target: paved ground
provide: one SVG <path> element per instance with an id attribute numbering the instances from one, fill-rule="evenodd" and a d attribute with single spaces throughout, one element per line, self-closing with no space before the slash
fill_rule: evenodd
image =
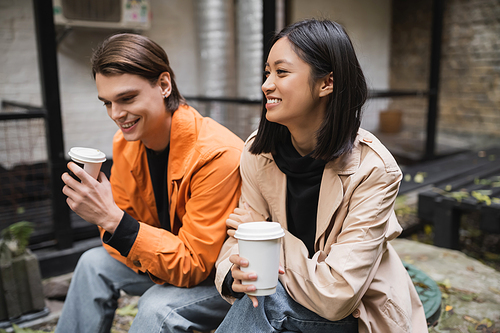
<path id="1" fill-rule="evenodd" d="M 429 332 L 448 332 L 452 333 L 467 332 L 500 332 L 500 272 L 479 262 L 458 251 L 440 248 L 404 239 L 395 239 L 392 243 L 402 260 L 416 267 L 427 274 L 431 278 L 439 284 L 442 294 L 442 312 L 437 326 L 431 328 Z"/>
<path id="2" fill-rule="evenodd" d="M 399 238 L 391 242 L 403 261 L 417 268 L 426 274 L 439 285 L 442 295 L 442 302 L 440 318 L 436 326 L 430 328 L 428 333 L 469 333 L 473 332 L 494 333 L 500 333 L 500 272 L 468 256 L 461 252 L 437 247 L 408 239 Z M 127 333 L 133 318 L 138 298 L 124 295 L 119 302 L 119 307 L 111 333 Z M 407 230 L 419 222 L 415 215 L 415 208 L 418 190 L 401 196 L 396 205 L 396 211 L 401 224 Z M 61 301 L 47 300 L 47 305 L 50 310 L 50 315 L 39 319 L 19 325 L 44 332 L 53 332 L 63 304 Z M 72 274 L 68 274 L 43 281 L 46 286 L 52 283 L 56 294 L 64 294 Z"/>
<path id="3" fill-rule="evenodd" d="M 479 262 L 458 251 L 440 248 L 406 239 L 396 239 L 391 242 L 403 261 L 407 262 L 425 273 L 439 284 L 443 297 L 440 318 L 437 325 L 429 329 L 430 333 L 484 332 L 489 333 L 500 332 L 500 272 Z M 120 309 L 115 319 L 115 323 L 112 333 L 120 333 L 127 332 L 134 315 L 134 306 L 137 302 L 137 297 L 128 297 L 124 295 L 120 300 Z M 49 315 L 43 318 L 21 325 L 46 332 L 52 332 L 62 307 L 62 302 L 47 300 L 47 304 L 51 311 Z M 63 284 L 70 278 L 71 274 L 56 278 Z M 51 280 L 47 280 L 43 282 L 47 284 Z"/>

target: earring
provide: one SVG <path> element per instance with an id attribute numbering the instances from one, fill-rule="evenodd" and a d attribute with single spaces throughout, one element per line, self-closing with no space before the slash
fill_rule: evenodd
<path id="1" fill-rule="evenodd" d="M 168 98 L 166 97 L 170 96 L 170 94 L 171 90 L 169 88 L 167 92 L 166 90 L 165 94 L 164 92 L 162 96 L 164 97 L 162 98 Z"/>

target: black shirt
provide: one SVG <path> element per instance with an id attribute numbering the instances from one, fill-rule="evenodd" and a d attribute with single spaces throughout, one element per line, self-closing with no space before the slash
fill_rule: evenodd
<path id="1" fill-rule="evenodd" d="M 170 225 L 169 210 L 167 188 L 167 173 L 169 146 L 165 150 L 158 154 L 151 150 L 146 148 L 147 158 L 151 180 L 153 187 L 158 216 L 162 227 L 170 232 Z M 122 256 L 127 256 L 134 243 L 139 231 L 139 222 L 124 211 L 124 214 L 114 233 L 112 234 L 105 232 L 103 236 L 103 242 L 119 251 Z"/>
<path id="2" fill-rule="evenodd" d="M 314 244 L 316 229 L 316 224 L 319 193 L 323 171 L 326 162 L 312 158 L 310 154 L 302 157 L 293 146 L 290 135 L 285 143 L 277 147 L 276 151 L 273 155 L 276 164 L 281 171 L 287 175 L 287 226 L 289 231 L 303 242 L 308 249 L 309 257 L 314 256 Z M 232 284 L 234 280 L 230 270 L 225 277 L 222 287 L 222 295 L 231 296 L 240 299 L 246 294 L 237 292 L 232 291 Z"/>
<path id="3" fill-rule="evenodd" d="M 146 149 L 147 157 L 151 180 L 152 182 L 157 210 L 158 215 L 161 227 L 171 232 L 169 214 L 169 206 L 167 203 L 167 168 L 169 149 L 168 145 L 167 148 L 162 152 L 158 154 L 149 149 Z"/>
<path id="4" fill-rule="evenodd" d="M 294 147 L 289 136 L 285 143 L 277 146 L 276 151 L 273 155 L 275 161 L 278 167 L 287 177 L 287 226 L 289 231 L 295 236 L 302 240 L 309 252 L 309 257 L 312 257 L 315 252 L 314 247 L 317 213 L 321 181 L 323 172 L 326 162 L 311 157 L 311 153 L 302 157 Z"/>

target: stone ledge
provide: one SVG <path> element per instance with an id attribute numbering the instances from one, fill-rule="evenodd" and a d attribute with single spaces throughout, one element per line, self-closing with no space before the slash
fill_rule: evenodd
<path id="1" fill-rule="evenodd" d="M 458 251 L 433 246 L 405 239 L 396 239 L 391 242 L 401 259 L 421 270 L 440 285 L 443 294 L 441 315 L 437 326 L 431 328 L 428 332 L 475 332 L 475 328 L 480 321 L 486 318 L 490 320 L 496 329 L 500 329 L 500 272 Z"/>

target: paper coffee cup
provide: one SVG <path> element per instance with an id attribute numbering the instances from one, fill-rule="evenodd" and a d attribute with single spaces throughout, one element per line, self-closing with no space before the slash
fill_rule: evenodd
<path id="1" fill-rule="evenodd" d="M 97 180 L 99 174 L 102 163 L 106 161 L 106 157 L 104 153 L 97 149 L 92 148 L 78 147 L 74 147 L 70 149 L 68 154 L 74 162 L 79 164 L 83 164 L 83 169 L 90 175 Z"/>
<path id="2" fill-rule="evenodd" d="M 269 295 L 275 293 L 278 280 L 280 252 L 280 240 L 285 234 L 279 223 L 273 222 L 251 222 L 240 224 L 235 233 L 234 237 L 238 239 L 239 249 L 239 255 L 243 258 L 247 259 L 250 264 L 246 267 L 241 267 L 242 272 L 253 272 L 257 274 L 257 280 L 243 283 L 244 284 L 252 284 L 256 286 L 256 291 L 251 292 L 247 292 L 248 295 L 261 296 Z"/>

